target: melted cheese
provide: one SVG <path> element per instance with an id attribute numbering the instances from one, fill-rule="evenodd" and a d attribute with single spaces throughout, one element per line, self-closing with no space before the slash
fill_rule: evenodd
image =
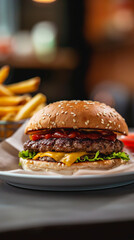
<path id="1" fill-rule="evenodd" d="M 53 152 L 47 151 L 49 152 L 41 152 L 36 155 L 33 159 L 35 160 L 39 158 L 39 157 L 43 157 L 47 156 L 53 158 L 55 161 L 64 163 L 65 164 L 68 166 L 70 166 L 75 162 L 77 158 L 88 154 L 85 152 L 74 152 L 70 153 L 60 152 Z"/>

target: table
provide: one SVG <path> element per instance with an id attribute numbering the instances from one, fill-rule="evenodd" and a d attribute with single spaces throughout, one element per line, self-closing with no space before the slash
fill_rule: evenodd
<path id="1" fill-rule="evenodd" d="M 118 240 L 123 239 L 134 239 L 134 184 L 122 187 L 111 189 L 93 191 L 69 192 L 62 192 L 40 191 L 28 190 L 14 187 L 9 185 L 4 182 L 0 181 L 0 239 L 39 239 L 73 239 L 69 237 L 75 235 L 75 239 L 84 239 L 84 234 L 91 237 L 86 239 L 96 239 L 97 234 L 103 234 L 103 239 L 112 239 L 118 237 Z"/>

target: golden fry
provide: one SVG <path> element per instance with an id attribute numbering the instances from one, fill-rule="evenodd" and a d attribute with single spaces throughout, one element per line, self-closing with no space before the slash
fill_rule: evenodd
<path id="1" fill-rule="evenodd" d="M 17 113 L 22 107 L 23 106 L 0 106 L 0 116 L 3 116 L 7 114 L 8 113 L 12 113 L 13 112 Z"/>
<path id="2" fill-rule="evenodd" d="M 0 85 L 0 96 L 10 96 L 14 95 L 7 87 L 1 84 Z"/>
<path id="3" fill-rule="evenodd" d="M 29 118 L 32 111 L 34 111 L 38 105 L 43 103 L 46 102 L 46 96 L 40 93 L 38 94 L 31 99 L 28 103 L 26 103 L 18 113 L 15 118 L 15 121 L 20 121 L 18 120 Z"/>
<path id="4" fill-rule="evenodd" d="M 34 114 L 41 109 L 46 105 L 46 96 L 40 93 L 35 96 L 32 99 L 31 95 L 27 94 L 28 93 L 36 91 L 38 88 L 40 83 L 40 79 L 39 77 L 35 77 L 21 82 L 8 85 L 3 85 L 4 80 L 5 81 L 9 74 L 10 68 L 10 66 L 6 65 L 0 69 L 0 120 L 5 121 L 17 121 L 31 117 Z"/>
<path id="5" fill-rule="evenodd" d="M 8 65 L 3 66 L 0 70 L 0 84 L 1 84 L 5 81 L 9 74 L 10 68 Z"/>
<path id="6" fill-rule="evenodd" d="M 41 103 L 43 104 L 38 105 L 34 111 L 32 113 L 31 111 L 30 117 L 34 116 L 33 115 L 47 105 L 45 103 Z"/>
<path id="7" fill-rule="evenodd" d="M 15 112 L 10 112 L 12 113 L 7 113 L 5 116 L 1 117 L 1 120 L 4 121 L 13 121 L 15 116 Z"/>
<path id="8" fill-rule="evenodd" d="M 31 97 L 27 95 L 22 95 L 24 96 L 3 96 L 1 97 L 0 95 L 0 106 L 16 106 L 20 104 L 21 104 L 21 105 L 26 103 L 27 102 L 31 99 Z"/>
<path id="9" fill-rule="evenodd" d="M 9 90 L 14 93 L 16 94 L 20 94 L 32 92 L 36 91 L 38 88 L 40 83 L 40 79 L 39 77 L 36 77 L 32 78 L 28 80 L 23 81 L 18 83 L 11 84 L 7 86 L 8 90 Z"/>

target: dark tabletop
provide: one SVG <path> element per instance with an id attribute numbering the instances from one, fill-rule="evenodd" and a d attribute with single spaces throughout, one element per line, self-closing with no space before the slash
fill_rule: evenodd
<path id="1" fill-rule="evenodd" d="M 112 229 L 108 239 L 113 239 L 109 237 L 118 229 L 118 234 L 121 234 L 127 239 L 124 235 L 126 231 L 132 237 L 134 226 L 134 184 L 122 187 L 111 189 L 91 191 L 71 192 L 57 192 L 28 190 L 14 187 L 9 185 L 4 182 L 0 181 L 0 236 L 11 236 L 11 234 L 19 235 L 27 232 L 27 237 L 29 231 L 33 234 L 32 238 L 42 232 L 49 236 L 57 230 L 57 234 L 62 233 L 64 236 L 63 240 L 71 232 L 69 231 L 75 232 L 75 236 L 82 234 L 82 231 L 88 233 L 94 231 L 94 237 L 97 231 L 105 231 L 105 230 Z M 59 237 L 54 239 L 60 239 Z"/>

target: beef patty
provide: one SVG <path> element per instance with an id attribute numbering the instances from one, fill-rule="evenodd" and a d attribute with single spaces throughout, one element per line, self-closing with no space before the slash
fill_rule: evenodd
<path id="1" fill-rule="evenodd" d="M 107 155 L 112 153 L 113 152 L 118 152 L 122 151 L 123 147 L 123 143 L 120 140 L 116 139 L 115 141 L 111 141 L 103 139 L 94 140 L 86 139 L 78 139 L 60 138 L 52 138 L 48 139 L 43 139 L 35 141 L 29 140 L 28 141 L 24 143 L 24 150 L 28 150 L 38 152 L 52 151 L 61 152 L 76 152 L 80 151 L 91 152 L 95 152 L 99 151 L 101 154 L 105 154 Z"/>

